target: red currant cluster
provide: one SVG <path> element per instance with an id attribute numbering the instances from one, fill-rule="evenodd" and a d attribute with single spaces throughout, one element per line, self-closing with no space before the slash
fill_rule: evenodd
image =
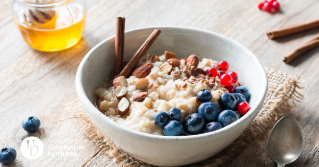
<path id="1" fill-rule="evenodd" d="M 278 0 L 265 0 L 265 1 L 260 3 L 258 6 L 260 10 L 263 10 L 267 12 L 277 12 L 280 8 L 280 4 L 276 1 Z"/>
<path id="2" fill-rule="evenodd" d="M 218 69 L 215 68 L 211 68 L 207 70 L 207 74 L 213 77 L 219 76 L 220 77 L 220 81 L 222 85 L 223 85 L 228 89 L 229 93 L 234 93 L 235 88 L 230 84 L 235 83 L 233 84 L 237 83 L 238 79 L 238 75 L 237 73 L 232 71 L 233 72 L 226 73 L 229 67 L 229 64 L 225 61 L 220 61 L 218 64 Z"/>

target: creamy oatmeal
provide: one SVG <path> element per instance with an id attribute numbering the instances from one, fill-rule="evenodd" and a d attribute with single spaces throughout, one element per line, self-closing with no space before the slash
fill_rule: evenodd
<path id="1" fill-rule="evenodd" d="M 106 80 L 95 92 L 99 99 L 98 104 L 99 110 L 116 122 L 131 129 L 152 134 L 163 135 L 163 129 L 154 123 L 154 117 L 157 112 L 162 111 L 168 112 L 170 108 L 177 107 L 182 111 L 182 120 L 188 115 L 196 112 L 200 104 L 196 96 L 197 92 L 203 89 L 211 90 L 212 97 L 211 102 L 218 106 L 218 100 L 223 92 L 229 92 L 220 83 L 219 77 L 209 77 L 208 75 L 204 75 L 206 70 L 213 67 L 217 68 L 218 63 L 217 61 L 205 58 L 198 62 L 197 68 L 192 62 L 185 59 L 172 59 L 173 61 L 167 61 L 167 56 L 164 55 L 154 58 L 154 56 L 146 55 L 140 60 L 139 65 L 150 63 L 152 66 L 149 74 L 144 78 L 138 78 L 135 76 L 126 77 L 127 86 L 123 86 L 117 93 L 123 91 L 125 95 L 122 99 L 118 97 L 117 97 L 115 89 L 110 80 Z M 127 113 L 122 116 L 118 114 L 118 109 L 120 101 L 119 99 L 121 99 L 121 105 L 125 104 L 125 102 L 129 105 Z M 141 100 L 134 100 L 134 95 L 138 95 L 142 92 L 145 92 Z M 139 81 L 146 83 L 146 87 L 141 89 L 137 86 Z"/>

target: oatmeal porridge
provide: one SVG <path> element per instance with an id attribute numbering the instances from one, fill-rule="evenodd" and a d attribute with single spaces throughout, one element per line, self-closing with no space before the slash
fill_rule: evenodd
<path id="1" fill-rule="evenodd" d="M 107 116 L 119 124 L 134 130 L 146 133 L 158 135 L 163 135 L 163 127 L 156 125 L 154 119 L 155 115 L 161 111 L 167 112 L 172 108 L 178 108 L 181 112 L 181 119 L 176 121 L 182 122 L 187 116 L 197 112 L 201 103 L 198 97 L 198 93 L 202 90 L 208 90 L 211 95 L 210 101 L 220 109 L 225 107 L 220 105 L 220 98 L 222 94 L 227 92 L 232 93 L 233 89 L 239 86 L 238 82 L 231 82 L 228 87 L 221 83 L 220 76 L 224 73 L 221 71 L 211 71 L 210 69 L 220 69 L 219 62 L 211 59 L 204 58 L 200 61 L 196 55 L 192 55 L 187 58 L 177 59 L 173 53 L 168 52 L 161 56 L 152 55 L 154 56 L 147 55 L 142 58 L 137 67 L 128 78 L 122 77 L 117 77 L 113 82 L 112 86 L 112 79 L 107 79 L 95 92 L 98 98 L 97 105 L 98 109 Z M 206 75 L 210 73 L 213 75 Z"/>

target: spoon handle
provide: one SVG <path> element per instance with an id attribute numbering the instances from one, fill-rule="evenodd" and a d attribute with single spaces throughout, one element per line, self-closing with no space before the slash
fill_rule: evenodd
<path id="1" fill-rule="evenodd" d="M 277 163 L 277 167 L 284 167 L 286 165 L 284 164 Z"/>

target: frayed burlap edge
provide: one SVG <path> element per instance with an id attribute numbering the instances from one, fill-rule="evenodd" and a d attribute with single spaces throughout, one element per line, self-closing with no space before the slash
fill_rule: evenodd
<path id="1" fill-rule="evenodd" d="M 284 73 L 270 69 L 266 69 L 268 80 L 268 92 L 265 100 L 257 116 L 250 125 L 244 132 L 244 133 L 225 149 L 218 154 L 208 159 L 201 162 L 190 165 L 191 167 L 200 166 L 214 167 L 222 165 L 227 160 L 232 157 L 232 154 L 247 145 L 255 139 L 261 134 L 273 126 L 277 120 L 283 116 L 293 108 L 304 96 L 297 91 L 303 88 L 299 80 L 300 76 L 291 77 Z M 67 110 L 71 117 L 69 118 L 82 118 L 85 122 L 86 126 L 82 129 L 84 134 L 88 137 L 89 140 L 96 141 L 103 141 L 101 142 L 96 142 L 96 144 L 100 149 L 96 154 L 100 152 L 104 152 L 116 162 L 118 166 L 151 166 L 151 165 L 141 162 L 122 150 L 105 137 L 103 135 L 91 122 L 78 100 L 67 104 Z M 88 163 L 94 156 L 87 161 Z"/>

